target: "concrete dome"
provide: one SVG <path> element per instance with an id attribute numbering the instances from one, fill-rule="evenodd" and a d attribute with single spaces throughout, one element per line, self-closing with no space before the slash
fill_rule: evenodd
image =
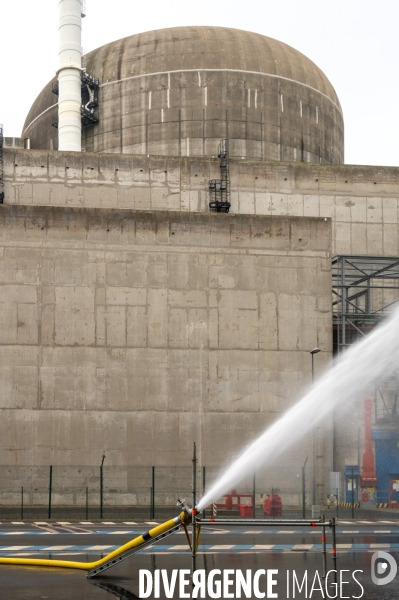
<path id="1" fill-rule="evenodd" d="M 338 98 L 333 87 L 322 71 L 309 59 L 288 45 L 259 34 L 219 27 L 178 27 L 134 35 L 108 44 L 89 53 L 86 58 L 87 71 L 100 79 L 99 123 L 83 129 L 83 146 L 87 151 L 190 156 L 216 155 L 220 138 L 229 138 L 231 155 L 263 159 L 338 163 L 343 162 L 343 117 Z M 57 130 L 51 126 L 52 116 L 56 114 L 57 97 L 51 93 L 51 84 L 47 84 L 28 113 L 22 137 L 31 137 L 31 148 L 57 148 Z"/>

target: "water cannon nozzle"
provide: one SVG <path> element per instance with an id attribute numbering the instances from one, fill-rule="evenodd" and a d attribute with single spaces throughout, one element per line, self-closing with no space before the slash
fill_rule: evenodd
<path id="1" fill-rule="evenodd" d="M 177 506 L 179 506 L 182 510 L 184 513 L 187 520 L 191 521 L 192 517 L 192 512 L 191 510 L 186 503 L 184 499 L 182 500 L 178 499 Z"/>

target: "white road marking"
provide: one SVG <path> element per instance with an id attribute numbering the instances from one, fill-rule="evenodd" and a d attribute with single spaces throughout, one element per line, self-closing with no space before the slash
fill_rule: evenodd
<path id="1" fill-rule="evenodd" d="M 249 531 L 244 531 L 243 534 L 259 534 L 264 533 L 260 530 L 247 530 Z M 221 532 L 216 532 L 219 533 L 223 533 Z"/>
<path id="2" fill-rule="evenodd" d="M 391 530 L 374 530 L 374 534 L 390 534 L 391 532 Z"/>
<path id="3" fill-rule="evenodd" d="M 297 532 L 293 531 L 289 530 L 290 531 L 286 530 L 283 530 L 275 532 L 278 534 L 294 534 Z"/>
<path id="4" fill-rule="evenodd" d="M 64 550 L 74 547 L 71 545 L 68 545 L 64 546 L 51 546 L 43 549 L 43 551 L 51 551 Z"/>
<path id="5" fill-rule="evenodd" d="M 364 524 L 371 524 L 374 522 L 370 521 L 359 521 L 361 520 L 357 521 L 357 523 Z"/>
<path id="6" fill-rule="evenodd" d="M 399 524 L 397 521 L 383 521 L 379 520 L 381 521 L 377 521 L 377 523 L 386 524 Z"/>
<path id="7" fill-rule="evenodd" d="M 359 530 L 351 530 L 347 531 L 342 531 L 343 534 L 358 534 L 359 532 Z"/>
<path id="8" fill-rule="evenodd" d="M 59 556 L 71 556 L 71 551 L 69 552 L 60 552 L 56 554 Z M 78 552 L 72 551 L 73 556 L 80 555 L 84 555 L 87 553 L 85 552 Z"/>

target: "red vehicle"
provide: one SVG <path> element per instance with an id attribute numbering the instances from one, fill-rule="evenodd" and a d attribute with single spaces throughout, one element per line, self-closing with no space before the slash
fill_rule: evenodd
<path id="1" fill-rule="evenodd" d="M 230 494 L 226 494 L 224 497 L 224 503 L 215 503 L 214 506 L 217 511 L 218 509 L 225 510 L 231 510 L 236 509 L 240 511 L 240 516 L 245 517 L 252 517 L 254 508 L 254 498 L 253 494 L 243 493 L 245 494 L 238 493 L 234 488 Z"/>

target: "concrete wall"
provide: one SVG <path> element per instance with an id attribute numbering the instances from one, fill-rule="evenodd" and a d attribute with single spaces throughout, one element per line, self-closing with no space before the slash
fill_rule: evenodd
<path id="1" fill-rule="evenodd" d="M 397 234 L 399 185 L 399 168 L 340 165 L 324 165 L 230 160 L 232 213 L 308 217 L 327 217 L 332 219 L 332 254 L 370 254 L 394 256 L 399 255 L 399 239 Z M 219 160 L 209 158 L 169 158 L 156 156 L 81 154 L 5 149 L 4 153 L 5 203 L 114 208 L 149 210 L 195 211 L 209 212 L 208 180 L 219 176 Z"/>
<path id="2" fill-rule="evenodd" d="M 4 206 L 0 210 L 0 327 L 1 417 L 0 460 L 1 464 L 96 464 L 105 449 L 108 464 L 180 464 L 183 451 L 189 455 L 193 439 L 197 439 L 204 464 L 221 465 L 274 420 L 302 393 L 310 378 L 309 348 L 318 345 L 323 351 L 319 359 L 329 361 L 331 350 L 331 222 L 320 218 L 278 217 L 33 206 Z M 295 454 L 294 465 L 303 458 Z"/>
<path id="3" fill-rule="evenodd" d="M 220 139 L 228 137 L 232 156 L 261 159 L 315 162 L 342 163 L 344 158 L 344 128 L 342 112 L 335 90 L 320 69 L 301 53 L 283 43 L 261 35 L 227 28 L 209 27 L 179 27 L 139 34 L 115 41 L 91 52 L 85 57 L 88 72 L 100 79 L 99 124 L 82 128 L 82 145 L 87 151 L 176 156 L 217 156 Z M 35 101 L 25 121 L 23 136 L 31 138 L 31 147 L 37 149 L 58 149 L 57 131 L 52 125 L 52 118 L 57 115 L 56 97 L 48 84 Z"/>
<path id="4" fill-rule="evenodd" d="M 399 168 L 360 167 L 231 160 L 232 212 L 228 215 L 209 214 L 207 183 L 219 175 L 218 159 L 30 151 L 8 148 L 4 150 L 5 192 L 2 262 L 3 302 L 2 321 L 3 416 L 8 426 L 0 461 L 39 462 L 98 462 L 98 453 L 106 449 L 112 463 L 178 463 L 181 451 L 189 452 L 193 436 L 202 441 L 204 463 L 220 465 L 283 411 L 302 392 L 310 378 L 309 349 L 317 345 L 325 352 L 317 356 L 317 372 L 331 358 L 331 260 L 333 253 L 399 255 L 397 228 Z M 342 424 L 336 433 L 338 466 L 357 455 L 357 445 Z M 326 436 L 325 472 L 331 456 L 331 438 Z M 291 456 L 294 466 L 303 450 Z M 198 433 L 199 421 L 206 429 Z"/>
<path id="5" fill-rule="evenodd" d="M 4 137 L 3 143 L 3 147 L 6 148 L 16 148 L 23 149 L 24 147 L 24 141 L 22 138 L 14 137 Z"/>

